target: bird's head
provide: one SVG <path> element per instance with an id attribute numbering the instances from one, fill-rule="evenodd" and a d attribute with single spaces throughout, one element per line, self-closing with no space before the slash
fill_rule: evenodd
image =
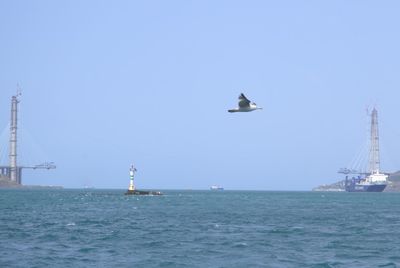
<path id="1" fill-rule="evenodd" d="M 257 107 L 257 104 L 253 102 L 252 104 L 251 102 L 251 106 L 257 109 L 263 109 L 261 107 Z"/>

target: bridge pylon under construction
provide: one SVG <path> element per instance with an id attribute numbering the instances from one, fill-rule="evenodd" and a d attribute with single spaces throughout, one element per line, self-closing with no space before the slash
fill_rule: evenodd
<path id="1" fill-rule="evenodd" d="M 56 167 L 53 162 L 46 162 L 42 164 L 31 166 L 19 166 L 17 163 L 17 140 L 18 108 L 19 98 L 22 94 L 18 92 L 16 95 L 12 96 L 11 101 L 11 117 L 10 128 L 9 151 L 9 166 L 0 166 L 0 186 L 17 186 L 22 185 L 22 169 L 55 169 Z"/>

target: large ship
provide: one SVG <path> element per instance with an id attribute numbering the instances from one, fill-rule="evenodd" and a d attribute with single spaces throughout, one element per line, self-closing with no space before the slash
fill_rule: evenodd
<path id="1" fill-rule="evenodd" d="M 340 173 L 346 174 L 345 183 L 345 190 L 348 192 L 382 192 L 386 188 L 388 181 L 388 174 L 381 173 L 380 168 L 379 143 L 378 120 L 378 116 L 377 111 L 375 108 L 372 110 L 371 117 L 370 142 L 368 167 L 366 172 L 346 168 L 339 170 L 339 174 Z M 351 178 L 348 177 L 352 174 Z"/>
<path id="2" fill-rule="evenodd" d="M 345 186 L 345 190 L 348 192 L 381 192 L 386 188 L 388 175 L 380 173 L 374 173 L 376 174 L 371 174 L 367 176 L 363 175 L 365 176 L 360 175 L 356 177 L 352 177 L 350 180 L 346 175 Z"/>

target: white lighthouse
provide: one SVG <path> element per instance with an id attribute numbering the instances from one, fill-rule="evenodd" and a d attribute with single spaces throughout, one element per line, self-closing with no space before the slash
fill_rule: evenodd
<path id="1" fill-rule="evenodd" d="M 136 167 L 135 169 L 133 163 L 130 168 L 130 182 L 129 189 L 127 190 L 132 191 L 136 190 L 135 189 L 134 182 L 134 175 L 137 170 L 136 171 Z"/>
<path id="2" fill-rule="evenodd" d="M 128 190 L 125 193 L 125 195 L 161 195 L 163 194 L 159 191 L 138 190 L 135 188 L 134 183 L 134 178 L 135 172 L 138 170 L 134 167 L 133 163 L 130 168 L 130 173 L 129 171 L 130 177 L 130 182 Z"/>

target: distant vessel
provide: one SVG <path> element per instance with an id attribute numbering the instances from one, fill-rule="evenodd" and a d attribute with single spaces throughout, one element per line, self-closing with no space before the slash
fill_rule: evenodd
<path id="1" fill-rule="evenodd" d="M 371 125 L 370 146 L 369 159 L 368 172 L 363 172 L 349 169 L 345 168 L 340 170 L 339 173 L 346 174 L 345 183 L 345 190 L 348 192 L 382 192 L 386 188 L 388 180 L 388 175 L 380 172 L 379 142 L 378 123 L 378 119 L 377 110 L 374 108 L 371 114 Z M 349 178 L 349 174 L 358 174 L 358 176 Z"/>
<path id="2" fill-rule="evenodd" d="M 387 184 L 387 178 L 388 176 L 384 174 L 372 174 L 364 178 L 360 176 L 356 178 L 354 178 L 354 177 L 350 179 L 346 178 L 345 184 L 346 183 L 345 188 L 347 192 L 381 192 L 386 188 Z"/>
<path id="3" fill-rule="evenodd" d="M 161 195 L 163 194 L 159 191 L 151 191 L 137 190 L 134 185 L 134 175 L 137 170 L 134 166 L 133 163 L 130 168 L 130 184 L 128 189 L 126 193 L 125 191 L 125 195 Z"/>
<path id="4" fill-rule="evenodd" d="M 212 185 L 211 187 L 210 185 L 210 190 L 221 190 L 219 191 L 224 190 L 224 188 L 220 186 L 216 185 Z"/>

